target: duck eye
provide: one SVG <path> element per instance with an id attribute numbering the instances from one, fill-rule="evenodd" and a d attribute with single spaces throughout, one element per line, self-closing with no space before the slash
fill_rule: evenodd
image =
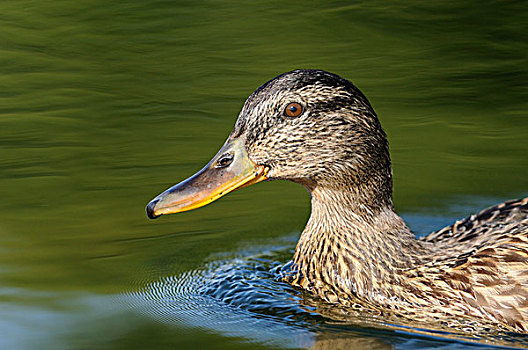
<path id="1" fill-rule="evenodd" d="M 303 110 L 301 105 L 298 103 L 292 103 L 288 104 L 284 112 L 285 115 L 289 117 L 296 117 L 300 116 Z"/>

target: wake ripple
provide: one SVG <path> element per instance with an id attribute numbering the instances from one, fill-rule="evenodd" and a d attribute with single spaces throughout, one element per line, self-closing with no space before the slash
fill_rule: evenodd
<path id="1" fill-rule="evenodd" d="M 241 252 L 235 257 L 218 258 L 195 270 L 187 271 L 175 276 L 167 276 L 138 289 L 122 295 L 126 304 L 145 315 L 161 322 L 187 327 L 192 327 L 220 333 L 226 336 L 239 337 L 281 348 L 301 348 L 312 347 L 322 349 L 340 347 L 357 347 L 377 349 L 386 347 L 407 349 L 420 348 L 438 348 L 463 343 L 465 348 L 488 346 L 528 347 L 528 337 L 517 335 L 491 335 L 460 333 L 392 324 L 368 314 L 359 315 L 322 302 L 280 281 L 281 269 L 292 254 L 292 246 L 276 246 L 269 248 L 261 248 L 259 252 Z"/>

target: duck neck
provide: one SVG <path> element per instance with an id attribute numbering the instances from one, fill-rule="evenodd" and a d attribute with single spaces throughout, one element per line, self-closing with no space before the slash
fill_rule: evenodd
<path id="1" fill-rule="evenodd" d="M 293 260 L 300 274 L 311 280 L 321 281 L 342 292 L 347 292 L 357 296 L 369 299 L 387 298 L 388 285 L 397 285 L 401 283 L 401 272 L 419 264 L 426 253 L 426 247 L 416 239 L 400 217 L 394 211 L 390 198 L 381 206 L 368 205 L 372 201 L 361 200 L 358 194 L 346 189 L 334 189 L 317 187 L 311 190 L 311 198 L 312 210 L 311 215 L 297 245 Z"/>

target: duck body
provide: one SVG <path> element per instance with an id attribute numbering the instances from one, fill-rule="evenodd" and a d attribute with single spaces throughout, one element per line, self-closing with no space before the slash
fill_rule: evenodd
<path id="1" fill-rule="evenodd" d="M 377 312 L 429 323 L 450 324 L 455 320 L 495 325 L 499 329 L 518 332 L 528 332 L 528 198 L 497 205 L 418 240 L 394 210 L 392 202 L 392 171 L 386 136 L 376 115 L 365 96 L 350 82 L 336 75 L 321 70 L 297 70 L 280 75 L 257 89 L 246 101 L 233 131 L 220 151 L 199 173 L 165 191 L 149 203 L 146 214 L 151 217 L 193 209 L 206 204 L 233 190 L 264 180 L 285 179 L 301 184 L 310 191 L 312 212 L 298 243 L 288 272 L 283 278 L 293 285 L 305 289 L 328 302 L 346 307 L 359 304 Z"/>
<path id="2" fill-rule="evenodd" d="M 393 316 L 409 321 L 463 328 L 479 319 L 482 325 L 494 324 L 501 330 L 526 333 L 528 323 L 528 198 L 500 204 L 419 239 L 415 238 L 399 218 L 393 217 L 388 219 L 389 225 L 378 218 L 373 224 L 364 220 L 346 224 L 347 230 L 330 230 L 334 232 L 347 232 L 343 234 L 322 235 L 323 241 L 314 237 L 315 230 L 309 226 L 302 234 L 290 267 L 291 272 L 285 274 L 284 279 L 294 285 L 310 291 L 328 302 Z M 385 213 L 389 218 L 394 213 Z M 390 228 L 385 232 L 382 227 Z"/>

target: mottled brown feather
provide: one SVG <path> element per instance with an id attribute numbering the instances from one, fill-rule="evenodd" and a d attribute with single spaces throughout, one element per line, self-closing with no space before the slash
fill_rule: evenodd
<path id="1" fill-rule="evenodd" d="M 494 325 L 495 329 L 528 332 L 528 198 L 503 203 L 487 209 L 418 240 L 394 210 L 392 203 L 392 171 L 387 139 L 375 112 L 364 95 L 350 82 L 334 74 L 317 70 L 297 70 L 279 76 L 260 87 L 246 101 L 230 138 L 243 138 L 249 158 L 255 163 L 269 167 L 269 179 L 287 179 L 306 186 L 311 196 L 312 213 L 298 242 L 292 262 L 284 270 L 284 279 L 294 285 L 307 290 L 328 302 L 353 309 L 364 309 L 387 318 L 396 317 L 432 325 L 439 324 L 462 328 Z M 303 108 L 303 113 L 295 118 L 285 116 L 283 110 L 290 103 L 299 103 Z"/>

